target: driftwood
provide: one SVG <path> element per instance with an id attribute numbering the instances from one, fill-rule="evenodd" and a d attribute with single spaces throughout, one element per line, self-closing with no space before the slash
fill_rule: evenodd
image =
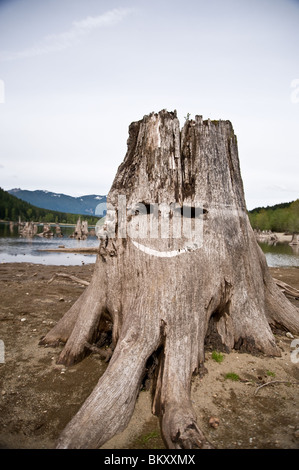
<path id="1" fill-rule="evenodd" d="M 64 273 L 54 273 L 54 274 L 50 280 L 49 279 L 48 284 L 52 283 L 54 280 L 55 279 L 58 277 L 66 279 L 70 279 L 71 281 L 75 282 L 84 286 L 88 286 L 89 284 L 89 282 L 81 279 L 73 275 L 71 275 Z"/>
<path id="2" fill-rule="evenodd" d="M 260 389 L 266 386 L 278 384 L 284 384 L 295 385 L 299 385 L 299 383 L 298 381 L 294 382 L 289 381 L 277 380 L 272 380 L 274 381 L 267 382 L 257 387 L 255 391 L 255 395 L 257 394 Z"/>
<path id="3" fill-rule="evenodd" d="M 131 418 L 144 376 L 150 365 L 155 364 L 154 378 L 152 386 L 152 412 L 160 418 L 161 432 L 166 447 L 171 449 L 212 448 L 200 428 L 190 396 L 192 375 L 205 373 L 205 343 L 213 341 L 227 352 L 235 349 L 275 356 L 281 355 L 271 327 L 280 327 L 294 334 L 299 334 L 299 311 L 280 290 L 272 278 L 264 255 L 258 244 L 248 218 L 239 163 L 237 141 L 230 121 L 203 121 L 201 115 L 186 121 L 181 130 L 176 114 L 165 111 L 153 113 L 130 125 L 127 154 L 117 173 L 108 195 L 106 223 L 100 232 L 100 248 L 91 282 L 64 317 L 46 335 L 40 343 L 49 346 L 61 341 L 66 343 L 58 358 L 57 363 L 70 365 L 80 361 L 89 351 L 85 344 L 97 344 L 103 315 L 108 315 L 113 326 L 112 335 L 113 353 L 107 368 L 95 388 L 59 437 L 57 448 L 98 448 L 116 434 L 124 430 Z M 186 233 L 185 228 L 191 225 L 192 230 Z"/>
<path id="4" fill-rule="evenodd" d="M 99 251 L 99 247 L 80 247 L 76 248 L 60 248 L 44 249 L 40 249 L 36 251 L 43 252 L 64 252 L 73 253 L 92 254 L 97 254 Z"/>
<path id="5" fill-rule="evenodd" d="M 299 290 L 289 285 L 288 284 L 274 278 L 273 279 L 277 286 L 281 289 L 284 294 L 296 298 L 294 299 L 299 299 Z"/>

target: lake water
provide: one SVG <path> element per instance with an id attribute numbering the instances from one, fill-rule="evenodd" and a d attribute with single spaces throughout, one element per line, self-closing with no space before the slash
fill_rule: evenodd
<path id="1" fill-rule="evenodd" d="M 264 243 L 259 243 L 259 244 L 263 251 L 266 257 L 267 263 L 269 267 L 287 267 L 294 266 L 299 267 L 299 246 L 297 245 L 290 246 L 288 243 L 278 243 L 275 245 Z"/>
<path id="2" fill-rule="evenodd" d="M 63 237 L 54 236 L 50 238 L 42 238 L 36 236 L 32 238 L 20 237 L 17 226 L 13 228 L 12 233 L 8 224 L 0 223 L 0 263 L 15 262 L 25 262 L 38 264 L 55 265 L 77 265 L 95 263 L 96 259 L 96 254 L 42 252 L 38 250 L 55 249 L 62 245 L 66 248 L 75 248 L 98 247 L 99 242 L 96 236 L 91 236 L 84 240 L 78 240 L 69 237 L 74 232 L 74 227 L 65 226 L 61 225 L 61 229 Z M 38 233 L 42 232 L 42 226 L 38 228 Z M 55 232 L 55 227 L 52 227 L 52 231 Z"/>
<path id="3" fill-rule="evenodd" d="M 77 265 L 95 263 L 96 259 L 96 254 L 42 252 L 38 250 L 58 248 L 61 244 L 67 248 L 88 247 L 98 247 L 99 242 L 96 236 L 91 236 L 84 240 L 77 240 L 69 237 L 74 232 L 74 227 L 61 226 L 63 237 L 41 238 L 42 237 L 25 238 L 19 236 L 17 227 L 14 227 L 12 233 L 8 224 L 0 223 L 0 263 L 15 262 L 26 262 L 39 264 L 56 265 Z M 293 246 L 283 243 L 278 243 L 275 245 L 270 245 L 266 243 L 259 243 L 265 255 L 269 267 L 284 267 L 295 266 L 299 267 L 299 246 Z M 39 227 L 40 233 L 43 227 Z M 55 227 L 51 229 L 55 232 Z"/>

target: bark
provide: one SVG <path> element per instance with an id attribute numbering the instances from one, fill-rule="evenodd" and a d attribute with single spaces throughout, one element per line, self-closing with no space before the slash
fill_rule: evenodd
<path id="1" fill-rule="evenodd" d="M 258 245 L 248 219 L 240 170 L 236 137 L 229 121 L 203 121 L 200 116 L 186 122 L 181 132 L 176 113 L 163 112 L 153 113 L 130 125 L 127 154 L 117 173 L 107 199 L 111 206 L 107 211 L 106 224 L 100 233 L 101 241 L 92 281 L 72 308 L 43 340 L 43 344 L 54 344 L 58 341 L 66 341 L 58 362 L 69 365 L 81 359 L 97 341 L 104 323 L 101 319 L 107 314 L 113 323 L 112 342 L 113 355 L 106 371 L 89 397 L 61 435 L 58 444 L 58 448 L 97 448 L 126 427 L 133 412 L 140 387 L 150 363 L 156 364 L 153 386 L 153 413 L 160 417 L 162 435 L 167 448 L 210 448 L 211 446 L 199 428 L 190 398 L 191 378 L 194 373 L 204 373 L 205 343 L 214 341 L 228 352 L 234 348 L 255 353 L 261 352 L 270 355 L 281 355 L 270 327 L 278 325 L 294 333 L 299 333 L 298 311 L 286 298 L 271 277 L 263 254 Z M 177 238 L 174 229 L 191 223 L 193 230 L 199 220 L 202 237 L 194 239 L 184 232 Z M 150 238 L 149 233 L 158 220 L 158 237 Z M 171 229 L 164 239 L 165 221 Z M 131 236 L 123 237 L 124 223 Z M 124 197 L 128 211 L 122 211 Z M 201 215 L 195 216 L 197 207 L 201 208 Z"/>

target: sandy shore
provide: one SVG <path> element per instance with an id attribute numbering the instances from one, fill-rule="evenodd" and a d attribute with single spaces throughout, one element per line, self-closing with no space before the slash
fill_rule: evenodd
<path id="1" fill-rule="evenodd" d="M 17 263 L 0 265 L 1 306 L 0 311 L 0 337 L 5 347 L 5 362 L 0 365 L 0 448 L 21 449 L 53 449 L 60 433 L 90 393 L 107 366 L 95 353 L 91 355 L 78 364 L 69 368 L 57 365 L 56 360 L 62 347 L 46 348 L 38 345 L 39 339 L 46 334 L 76 300 L 86 287 L 58 277 L 51 284 L 47 283 L 55 272 L 65 272 L 90 281 L 94 265 L 60 267 Z M 299 363 L 292 362 L 292 339 L 284 334 L 276 334 L 276 339 L 281 351 L 281 358 L 272 358 L 236 352 L 225 354 L 222 363 L 217 363 L 212 358 L 212 351 L 206 350 L 206 366 L 209 372 L 201 379 L 195 376 L 192 386 L 192 402 L 198 418 L 199 425 L 216 448 L 224 449 L 260 449 L 271 448 L 292 449 L 299 447 L 299 386 L 291 383 L 299 380 Z M 151 414 L 151 397 L 149 391 L 141 391 L 130 423 L 127 429 L 102 447 L 108 449 L 163 449 L 164 445 L 160 435 L 158 419 Z M 273 276 L 299 289 L 299 268 L 271 268 Z M 231 372 L 238 374 L 240 379 L 236 382 L 225 378 L 226 374 Z M 211 427 L 208 420 L 216 416 L 220 421 L 217 429 Z M 272 380 L 280 381 L 272 385 L 263 387 L 255 394 L 258 386 Z M 293 301 L 299 308 L 299 301 Z"/>

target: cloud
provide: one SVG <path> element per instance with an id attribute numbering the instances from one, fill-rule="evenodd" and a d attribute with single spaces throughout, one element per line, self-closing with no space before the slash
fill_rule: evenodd
<path id="1" fill-rule="evenodd" d="M 278 193 L 284 192 L 287 193 L 297 193 L 298 195 L 298 188 L 297 188 L 290 186 L 290 180 L 288 185 L 280 184 L 272 184 L 265 187 L 265 189 L 270 191 L 274 191 Z"/>
<path id="2" fill-rule="evenodd" d="M 92 31 L 100 28 L 113 26 L 121 22 L 126 16 L 132 12 L 132 9 L 117 8 L 98 16 L 89 16 L 82 20 L 73 22 L 72 27 L 68 30 L 57 34 L 53 34 L 46 36 L 37 44 L 29 48 L 15 52 L 4 51 L 0 53 L 0 59 L 3 61 L 8 61 L 23 58 L 35 57 L 57 51 L 62 51 L 79 43 L 83 37 L 89 35 Z"/>

